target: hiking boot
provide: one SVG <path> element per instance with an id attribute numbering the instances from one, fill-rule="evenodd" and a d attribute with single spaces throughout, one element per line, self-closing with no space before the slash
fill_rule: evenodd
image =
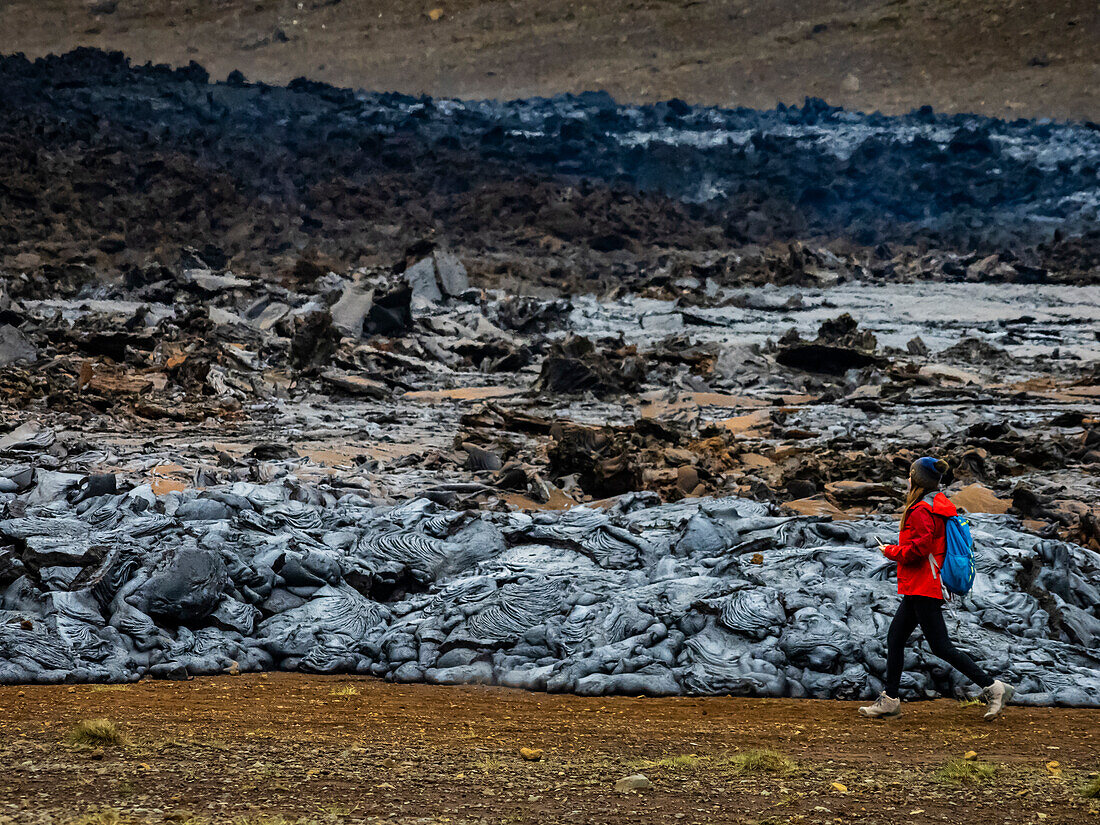
<path id="1" fill-rule="evenodd" d="M 990 721 L 1000 715 L 1006 705 L 1011 699 L 1014 694 L 1014 688 L 996 679 L 993 684 L 982 691 L 987 703 L 987 710 L 983 718 Z"/>
<path id="2" fill-rule="evenodd" d="M 890 697 L 883 691 L 872 705 L 858 708 L 860 715 L 871 718 L 889 718 L 899 716 L 901 713 L 899 699 Z"/>

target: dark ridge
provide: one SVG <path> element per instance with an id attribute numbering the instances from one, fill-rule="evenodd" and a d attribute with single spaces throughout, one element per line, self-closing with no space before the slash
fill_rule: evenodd
<path id="1" fill-rule="evenodd" d="M 357 93 L 301 78 L 283 88 L 249 83 L 239 76 L 211 84 L 203 67 L 133 66 L 123 55 L 84 48 L 31 62 L 20 55 L 0 59 L 0 260 L 30 251 L 48 263 L 70 266 L 107 259 L 121 270 L 186 246 L 205 247 L 242 267 L 264 267 L 309 247 L 351 265 L 398 252 L 424 236 L 477 253 L 545 250 L 548 242 L 602 258 L 674 250 L 710 251 L 791 239 L 839 239 L 865 246 L 893 243 L 971 253 L 1011 251 L 1027 263 L 1086 273 L 1095 267 L 1100 239 L 1082 231 L 1096 220 L 1100 137 L 1095 125 L 936 114 L 928 106 L 902 117 L 851 113 L 816 99 L 767 111 L 690 106 L 678 100 L 646 106 L 621 106 L 604 92 L 507 102 L 461 102 L 386 93 Z"/>

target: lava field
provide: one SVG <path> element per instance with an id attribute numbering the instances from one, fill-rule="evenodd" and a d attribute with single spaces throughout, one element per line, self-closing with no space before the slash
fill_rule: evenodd
<path id="1" fill-rule="evenodd" d="M 266 266 L 309 248 L 332 256 L 346 266 L 371 263 L 429 239 L 490 258 L 495 251 L 548 261 L 553 276 L 589 277 L 588 268 L 608 268 L 617 278 L 636 270 L 635 264 L 684 252 L 726 253 L 748 244 L 812 239 L 847 240 L 866 248 L 891 243 L 962 252 L 1001 253 L 1022 282 L 1096 280 L 1099 132 L 1096 125 L 937 115 L 928 107 L 901 118 L 849 113 L 816 100 L 767 112 L 693 107 L 677 101 L 647 106 L 620 106 L 603 93 L 511 102 L 470 102 L 360 93 L 299 79 L 284 88 L 248 83 L 239 74 L 214 84 L 202 68 L 134 67 L 121 54 L 84 49 L 34 62 L 11 56 L 0 61 L 0 194 L 6 217 L 0 242 L 9 256 L 26 254 L 67 276 L 89 256 L 113 271 L 129 271 L 151 259 L 170 263 L 181 245 L 201 249 L 209 265 Z M 947 276 L 962 276 L 958 265 L 947 265 Z"/>
<path id="2" fill-rule="evenodd" d="M 83 49 L 57 58 L 0 57 L 0 682 L 123 681 L 278 668 L 442 683 L 477 682 L 564 692 L 869 697 L 881 688 L 883 629 L 894 601 L 892 575 L 870 548 L 892 531 L 910 461 L 932 451 L 948 460 L 947 492 L 978 526 L 980 585 L 952 614 L 963 644 L 990 668 L 1010 676 L 1030 704 L 1100 705 L 1096 644 L 1100 639 L 1100 233 L 1100 132 L 1094 123 L 1014 122 L 920 110 L 899 118 L 846 112 L 815 100 L 766 112 L 663 104 L 624 106 L 601 93 L 507 102 L 439 100 L 338 89 L 302 79 L 280 88 L 233 77 L 213 84 L 202 67 L 132 66 L 123 56 Z M 906 696 L 962 695 L 966 689 L 930 655 L 916 653 Z"/>

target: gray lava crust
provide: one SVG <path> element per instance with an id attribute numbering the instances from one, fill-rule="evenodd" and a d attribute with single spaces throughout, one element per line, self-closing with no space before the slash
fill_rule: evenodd
<path id="1" fill-rule="evenodd" d="M 481 683 L 576 694 L 715 695 L 867 698 L 882 688 L 885 631 L 897 602 L 891 567 L 875 550 L 875 536 L 887 534 L 892 525 L 878 518 L 847 522 L 779 515 L 773 506 L 743 499 L 690 499 L 663 505 L 650 493 L 626 495 L 607 511 L 591 508 L 531 514 L 447 510 L 424 498 L 381 508 L 358 496 L 286 477 L 268 484 L 241 482 L 155 497 L 148 485 L 87 497 L 103 481 L 39 469 L 33 482 L 16 464 L 0 472 L 23 489 L 2 494 L 6 518 L 0 521 L 0 683 L 112 682 L 277 669 L 324 673 L 359 673 L 394 680 L 444 684 Z M 988 669 L 1019 686 L 1019 701 L 1035 705 L 1100 706 L 1099 554 L 1084 547 L 1027 534 L 1011 516 L 973 517 L 980 573 L 972 595 L 949 610 L 950 631 Z M 969 686 L 920 645 L 908 653 L 903 691 L 908 698 L 963 694 Z"/>

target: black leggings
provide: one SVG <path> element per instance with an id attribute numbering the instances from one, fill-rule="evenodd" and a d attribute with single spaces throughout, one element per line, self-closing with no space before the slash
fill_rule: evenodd
<path id="1" fill-rule="evenodd" d="M 942 613 L 942 600 L 932 597 L 905 595 L 891 623 L 888 634 L 887 677 L 885 691 L 890 698 L 898 698 L 900 680 L 903 668 L 905 645 L 918 623 L 933 654 L 942 659 L 983 688 L 989 687 L 995 681 L 967 655 L 956 648 L 949 639 Z"/>

